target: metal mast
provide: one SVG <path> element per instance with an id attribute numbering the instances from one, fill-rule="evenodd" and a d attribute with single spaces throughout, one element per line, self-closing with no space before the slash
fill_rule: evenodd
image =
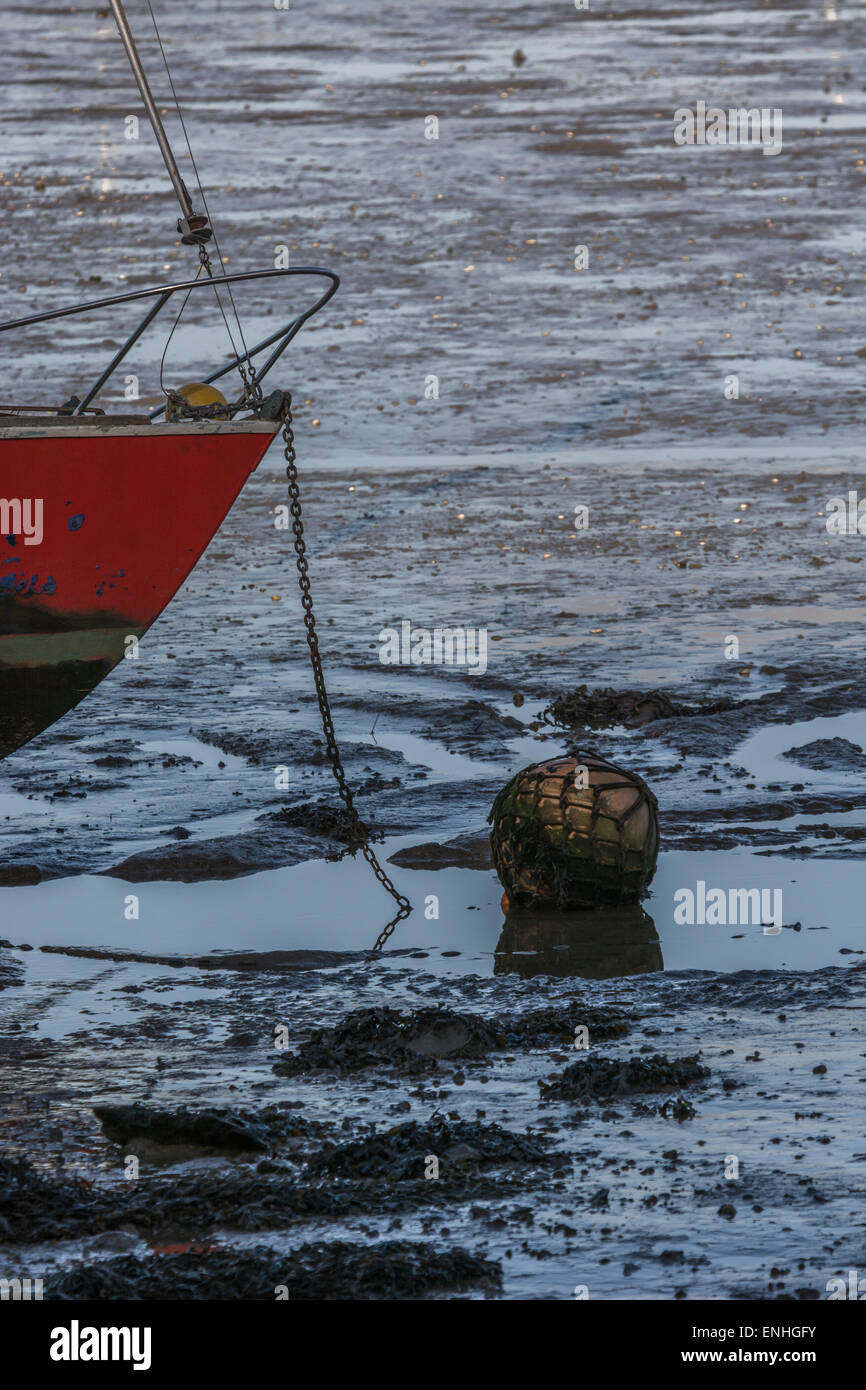
<path id="1" fill-rule="evenodd" d="M 109 0 L 134 75 L 148 116 L 183 213 L 183 218 L 178 221 L 178 229 L 185 243 L 202 245 L 212 234 L 207 224 L 207 218 L 195 213 L 189 193 L 182 178 L 159 113 L 153 98 L 146 75 L 142 66 L 121 0 Z"/>

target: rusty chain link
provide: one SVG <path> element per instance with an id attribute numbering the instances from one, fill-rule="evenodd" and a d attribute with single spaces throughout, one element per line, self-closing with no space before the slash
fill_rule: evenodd
<path id="1" fill-rule="evenodd" d="M 289 501 L 306 636 L 327 752 L 340 797 L 349 814 L 356 843 L 351 848 L 359 848 L 379 881 L 398 906 L 398 913 L 381 931 L 373 947 L 373 952 L 381 950 L 399 922 L 405 919 L 412 910 L 410 901 L 399 892 L 380 864 L 368 841 L 368 832 L 354 805 L 351 791 L 347 783 L 337 742 L 326 688 L 318 643 L 306 552 L 297 465 L 294 445 L 291 393 L 285 392 L 280 417 L 283 422 L 283 438 Z"/>

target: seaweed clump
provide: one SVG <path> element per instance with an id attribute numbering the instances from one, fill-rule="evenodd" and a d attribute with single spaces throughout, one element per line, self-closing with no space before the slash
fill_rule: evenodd
<path id="1" fill-rule="evenodd" d="M 629 1021 L 615 1010 L 604 1008 L 583 1007 L 578 1001 L 565 1008 L 549 1007 L 516 1016 L 502 1024 L 508 1046 L 520 1044 L 530 1045 L 551 1039 L 557 1039 L 564 1043 L 573 1041 L 575 1030 L 580 1025 L 585 1026 L 594 1042 L 626 1036 L 629 1031 Z"/>
<path id="2" fill-rule="evenodd" d="M 392 1241 L 370 1246 L 337 1241 L 306 1244 L 286 1256 L 265 1247 L 226 1248 L 155 1255 L 144 1260 L 131 1256 L 78 1266 L 46 1281 L 45 1297 L 63 1301 L 112 1300 L 194 1300 L 303 1301 L 413 1299 L 429 1294 L 475 1288 L 497 1291 L 502 1283 L 502 1266 L 459 1247 L 441 1250 L 424 1243 Z"/>
<path id="3" fill-rule="evenodd" d="M 618 691 L 608 686 L 591 691 L 584 683 L 570 693 L 559 696 L 548 705 L 540 716 L 545 723 L 574 730 L 589 728 L 606 728 L 618 725 L 629 727 L 640 727 L 660 719 L 681 718 L 724 712 L 734 707 L 733 700 L 706 701 L 691 705 L 672 699 L 663 691 L 655 690 L 644 692 L 633 690 Z"/>
<path id="4" fill-rule="evenodd" d="M 435 1069 L 440 1060 L 467 1062 L 486 1058 L 490 1051 L 519 1046 L 532 1047 L 552 1039 L 570 1041 L 578 1024 L 586 1025 L 595 1040 L 624 1036 L 628 1031 L 628 1022 L 614 1010 L 584 1007 L 577 1001 L 564 1008 L 550 1007 L 492 1022 L 475 1015 L 432 1006 L 406 1013 L 384 1006 L 353 1011 L 332 1027 L 316 1030 L 300 1047 L 297 1053 L 274 1064 L 273 1069 L 277 1075 L 292 1076 L 314 1071 L 354 1072 L 381 1065 L 417 1073 Z"/>
<path id="5" fill-rule="evenodd" d="M 312 1156 L 308 1163 L 308 1173 L 392 1181 L 424 1179 L 430 1158 L 436 1158 L 441 1166 L 441 1178 L 446 1180 L 450 1172 L 459 1175 L 498 1165 L 537 1164 L 550 1161 L 551 1154 L 540 1142 L 525 1135 L 513 1133 L 495 1124 L 484 1124 L 435 1116 L 426 1123 L 410 1121 L 383 1132 L 334 1146 Z"/>
<path id="6" fill-rule="evenodd" d="M 327 860 L 339 860 L 347 854 L 354 854 L 361 846 L 356 823 L 351 814 L 343 807 L 338 807 L 322 802 L 309 802 L 281 808 L 275 811 L 264 813 L 256 818 L 289 829 L 297 829 L 341 844 L 344 848 L 324 855 Z M 384 832 L 366 822 L 365 829 L 367 841 L 380 841 L 384 839 Z"/>
<path id="7" fill-rule="evenodd" d="M 633 1056 L 625 1060 L 592 1057 L 579 1059 L 551 1083 L 539 1083 L 546 1098 L 573 1099 L 587 1102 L 626 1097 L 630 1095 L 657 1091 L 676 1090 L 704 1079 L 711 1073 L 698 1061 L 698 1054 L 672 1060 L 661 1053 L 643 1057 Z"/>
<path id="8" fill-rule="evenodd" d="M 479 1016 L 454 1012 L 433 1006 L 405 1014 L 386 1006 L 353 1011 L 333 1027 L 316 1030 L 294 1055 L 274 1064 L 273 1070 L 277 1075 L 291 1076 L 310 1071 L 326 1070 L 346 1073 L 382 1065 L 397 1066 L 411 1073 L 436 1068 L 439 1059 L 467 1059 L 484 1057 L 491 1048 L 504 1046 L 504 1037 Z"/>

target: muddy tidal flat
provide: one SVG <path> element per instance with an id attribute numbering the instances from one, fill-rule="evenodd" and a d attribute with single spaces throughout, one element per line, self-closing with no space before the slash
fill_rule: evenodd
<path id="1" fill-rule="evenodd" d="M 328 763 L 307 655 L 279 442 L 273 445 L 184 586 L 139 646 L 80 706 L 0 765 L 0 1278 L 43 1278 L 46 1300 L 289 1300 L 827 1300 L 831 1281 L 865 1269 L 863 1105 L 866 972 L 866 685 L 863 650 L 866 485 L 858 388 L 863 366 L 861 191 L 866 134 L 855 3 L 748 3 L 731 13 L 665 1 L 579 11 L 568 3 L 274 7 L 197 1 L 155 7 L 226 266 L 329 265 L 343 278 L 339 294 L 293 343 L 271 385 L 291 390 L 315 612 L 343 765 L 379 858 L 413 911 L 385 936 L 392 903 L 352 845 Z M 0 16 L 2 319 L 194 274 L 196 254 L 178 243 L 173 195 L 142 112 L 139 140 L 124 135 L 139 102 L 109 9 L 10 4 Z M 493 797 L 519 769 L 570 750 L 596 753 L 643 777 L 659 800 L 659 867 L 643 902 L 587 913 L 504 912 L 488 839 Z M 122 323 L 35 329 L 0 361 L 3 400 L 83 393 L 124 339 Z M 780 151 L 675 144 L 674 111 L 698 102 L 783 111 Z M 204 302 L 187 310 L 165 358 L 172 385 L 206 375 L 230 355 Z M 464 662 L 403 661 L 405 630 L 471 632 Z M 237 296 L 249 342 L 298 311 L 251 287 Z M 149 332 L 132 362 L 143 410 L 157 405 L 164 333 Z M 166 87 L 143 5 L 127 6 L 160 101 Z M 122 375 L 99 400 L 106 410 L 130 409 Z M 725 914 L 678 910 L 718 889 Z M 773 917 L 730 913 L 754 889 Z"/>

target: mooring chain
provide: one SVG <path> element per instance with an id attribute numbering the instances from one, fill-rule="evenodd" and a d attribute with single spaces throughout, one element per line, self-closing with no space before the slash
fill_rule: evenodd
<path id="1" fill-rule="evenodd" d="M 406 918 L 412 910 L 410 901 L 400 893 L 380 864 L 368 840 L 368 832 L 355 807 L 350 789 L 347 783 L 337 742 L 326 688 L 318 643 L 308 569 L 292 423 L 291 393 L 285 392 L 281 413 L 289 502 L 307 641 L 327 753 L 341 800 L 349 814 L 356 843 L 378 880 L 398 905 L 398 913 L 382 930 L 373 947 L 373 952 L 381 950 L 399 922 Z"/>

